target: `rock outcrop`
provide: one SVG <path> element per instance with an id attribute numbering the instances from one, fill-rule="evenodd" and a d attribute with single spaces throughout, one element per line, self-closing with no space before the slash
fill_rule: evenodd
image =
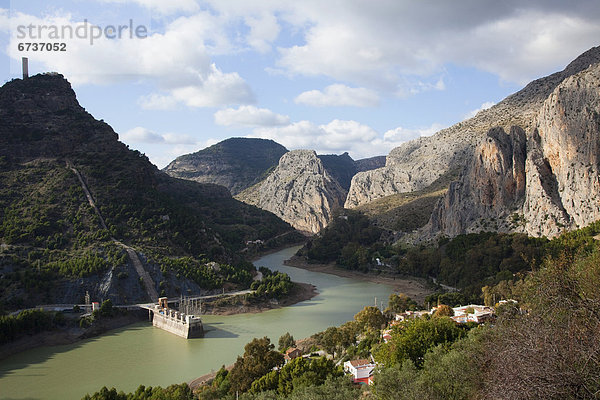
<path id="1" fill-rule="evenodd" d="M 203 183 L 211 183 L 221 185 L 229 189 L 233 196 L 264 179 L 268 172 L 276 166 L 281 156 L 288 151 L 285 147 L 271 140 L 250 138 L 231 138 L 194 153 L 181 156 L 170 163 L 164 170 L 171 176 Z"/>
<path id="2" fill-rule="evenodd" d="M 512 126 L 517 126 L 529 133 L 536 125 L 537 117 L 544 102 L 561 82 L 600 61 L 600 48 L 596 47 L 584 53 L 562 71 L 532 82 L 523 89 L 490 108 L 480 112 L 474 117 L 443 130 L 430 137 L 424 137 L 406 143 L 395 149 L 388 155 L 385 167 L 370 171 L 356 174 L 353 179 L 344 207 L 352 208 L 392 194 L 421 190 L 447 172 L 456 168 L 462 169 L 469 162 L 477 145 L 490 129 L 498 127 L 509 133 Z"/>
<path id="3" fill-rule="evenodd" d="M 317 233 L 329 222 L 333 209 L 342 206 L 347 193 L 327 170 L 315 152 L 311 150 L 296 150 L 285 154 L 280 160 L 278 165 L 275 169 L 265 180 L 241 193 L 236 198 L 250 204 L 271 212 L 301 231 L 309 233 Z"/>
<path id="4" fill-rule="evenodd" d="M 438 205 L 426 230 L 431 234 L 454 235 L 485 230 L 520 231 L 536 236 L 554 236 L 566 229 L 575 229 L 600 219 L 600 67 L 597 47 L 587 60 L 596 62 L 583 71 L 568 76 L 550 92 L 532 118 L 532 123 L 513 126 L 507 136 L 500 127 L 491 129 L 477 147 L 459 182 L 452 184 L 447 195 Z M 586 53 L 576 61 L 580 64 Z"/>

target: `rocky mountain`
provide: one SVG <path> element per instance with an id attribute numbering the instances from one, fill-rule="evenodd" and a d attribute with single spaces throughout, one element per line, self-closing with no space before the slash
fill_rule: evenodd
<path id="1" fill-rule="evenodd" d="M 595 48 L 581 56 L 575 63 L 589 66 L 578 73 L 564 74 L 564 78 L 548 95 L 533 116 L 530 124 L 523 126 L 515 124 L 508 132 L 499 127 L 491 129 L 479 143 L 460 180 L 450 186 L 449 192 L 433 213 L 428 229 L 432 234 L 441 233 L 452 236 L 462 233 L 486 230 L 511 231 L 522 231 L 535 236 L 554 236 L 564 230 L 582 227 L 600 219 L 600 63 L 600 48 Z"/>
<path id="2" fill-rule="evenodd" d="M 532 82 L 520 91 L 508 97 L 494 106 L 478 113 L 475 117 L 443 130 L 430 137 L 424 137 L 406 143 L 391 151 L 387 158 L 385 167 L 356 174 L 353 179 L 345 205 L 346 208 L 353 208 L 390 195 L 424 189 L 443 175 L 454 169 L 461 169 L 470 162 L 475 148 L 488 131 L 493 128 L 501 128 L 506 132 L 510 132 L 512 126 L 517 126 L 527 132 L 535 128 L 537 123 L 537 118 L 542 106 L 555 89 L 566 79 L 584 70 L 600 60 L 600 52 L 598 48 L 593 48 L 576 59 L 562 71 Z"/>
<path id="3" fill-rule="evenodd" d="M 362 172 L 384 167 L 386 163 L 386 156 L 376 156 L 370 158 L 355 160 L 354 163 L 356 168 L 356 172 Z"/>
<path id="4" fill-rule="evenodd" d="M 274 215 L 235 200 L 224 187 L 175 179 L 160 171 L 141 153 L 127 148 L 108 124 L 95 119 L 80 106 L 70 85 L 61 75 L 54 74 L 14 80 L 0 88 L 0 309 L 15 309 L 37 304 L 80 303 L 88 290 L 93 300 L 111 299 L 117 303 L 146 302 L 160 294 L 172 296 L 220 289 L 224 285 L 243 285 L 250 280 L 253 267 L 242 257 L 249 241 L 279 244 L 296 231 Z M 212 261 L 220 263 L 220 268 L 211 268 Z"/>
<path id="5" fill-rule="evenodd" d="M 235 138 L 226 140 L 199 152 L 179 157 L 164 169 L 169 175 L 193 181 L 215 183 L 226 187 L 241 200 L 274 213 L 301 231 L 315 233 L 328 223 L 332 209 L 343 204 L 353 176 L 358 172 L 380 167 L 386 164 L 384 156 L 354 161 L 347 153 L 340 154 L 318 155 L 299 153 L 283 158 L 287 151 L 284 147 L 270 140 L 242 138 Z M 285 198 L 286 204 L 296 203 L 295 209 L 278 204 L 275 199 Z M 291 186 L 289 180 L 290 174 L 296 176 Z M 276 193 L 277 197 L 267 198 Z"/>
<path id="6" fill-rule="evenodd" d="M 231 194 L 235 195 L 265 178 L 267 173 L 276 166 L 281 156 L 287 152 L 286 148 L 272 140 L 248 138 L 230 138 L 200 151 L 178 157 L 163 170 L 171 176 L 203 183 L 212 183 L 224 186 L 230 190 Z"/>
<path id="7" fill-rule="evenodd" d="M 296 150 L 287 153 L 279 160 L 279 164 L 265 180 L 239 194 L 236 198 L 247 203 L 272 212 L 299 230 L 309 233 L 318 233 L 329 221 L 334 209 L 342 206 L 347 193 L 325 166 L 321 158 L 312 150 Z M 342 162 L 348 159 L 350 157 L 343 157 Z"/>

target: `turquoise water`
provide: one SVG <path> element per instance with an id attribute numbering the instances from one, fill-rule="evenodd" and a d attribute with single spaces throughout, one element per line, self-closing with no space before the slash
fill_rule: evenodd
<path id="1" fill-rule="evenodd" d="M 83 395 L 97 391 L 103 386 L 113 387 L 125 391 L 133 391 L 141 384 L 152 386 L 185 382 L 234 362 L 237 356 L 243 353 L 244 345 L 255 337 L 269 336 L 275 344 L 282 334 L 289 331 L 295 338 L 302 338 L 349 320 L 365 306 L 373 304 L 375 298 L 386 299 L 392 291 L 392 287 L 284 266 L 282 261 L 289 258 L 298 250 L 296 246 L 265 256 L 254 263 L 258 266 L 265 266 L 288 273 L 294 281 L 310 283 L 317 287 L 319 295 L 312 299 L 292 306 L 256 314 L 245 314 L 229 316 L 203 316 L 206 331 L 205 338 L 186 340 L 153 327 L 148 323 L 140 323 L 110 332 L 102 336 L 69 345 L 37 348 L 0 361 L 0 399 L 80 399 Z"/>

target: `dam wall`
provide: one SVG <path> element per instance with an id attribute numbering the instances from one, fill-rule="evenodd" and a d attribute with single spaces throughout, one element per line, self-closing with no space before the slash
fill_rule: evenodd
<path id="1" fill-rule="evenodd" d="M 184 314 L 174 310 L 155 305 L 152 310 L 152 322 L 154 326 L 176 335 L 187 339 L 190 338 L 200 337 L 204 334 L 201 318 L 197 316 Z"/>

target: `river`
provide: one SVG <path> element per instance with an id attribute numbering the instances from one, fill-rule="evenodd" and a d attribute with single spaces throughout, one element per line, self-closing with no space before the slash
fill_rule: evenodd
<path id="1" fill-rule="evenodd" d="M 296 268 L 283 265 L 283 260 L 290 258 L 299 247 L 292 247 L 263 257 L 255 262 L 255 266 L 264 266 L 287 273 L 294 281 L 310 283 L 317 287 L 319 294 L 312 299 L 292 306 L 256 314 L 246 314 L 227 316 L 203 316 L 206 333 L 205 338 L 186 340 L 153 327 L 148 323 L 140 323 L 110 332 L 104 335 L 69 345 L 36 348 L 0 361 L 0 399 L 79 399 L 87 393 L 98 391 L 102 386 L 115 387 L 126 392 L 134 391 L 140 384 L 151 386 L 185 382 L 234 362 L 237 356 L 242 354 L 244 345 L 255 337 L 268 336 L 275 345 L 282 334 L 289 332 L 296 338 L 302 338 L 349 320 L 366 305 L 373 305 L 375 296 L 379 300 L 386 300 L 392 291 L 391 287 Z"/>

